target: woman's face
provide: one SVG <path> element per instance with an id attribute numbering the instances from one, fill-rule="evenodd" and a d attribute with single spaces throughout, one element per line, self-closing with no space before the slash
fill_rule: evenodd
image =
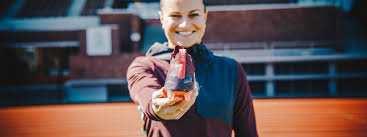
<path id="1" fill-rule="evenodd" d="M 168 40 L 169 47 L 173 48 L 177 45 L 184 46 L 185 48 L 189 48 L 195 44 L 201 43 L 202 38 L 205 32 L 207 15 L 207 11 L 204 11 L 204 6 L 201 0 L 162 0 L 161 6 L 161 11 L 159 12 L 160 16 L 160 20 L 162 24 L 162 27 Z"/>

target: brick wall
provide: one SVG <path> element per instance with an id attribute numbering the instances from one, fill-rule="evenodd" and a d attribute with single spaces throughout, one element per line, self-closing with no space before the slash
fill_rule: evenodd
<path id="1" fill-rule="evenodd" d="M 130 20 L 131 14 L 111 14 L 113 15 L 107 14 L 100 14 L 100 20 L 101 24 L 118 24 L 120 30 L 120 37 L 121 51 L 131 51 L 130 42 L 129 36 L 131 32 L 131 27 Z"/>
<path id="2" fill-rule="evenodd" d="M 141 45 L 141 41 L 135 42 L 131 42 L 130 37 L 131 33 L 136 32 L 142 34 L 143 30 L 142 21 L 139 17 L 131 13 L 127 13 L 124 11 L 119 12 L 118 9 L 117 11 L 111 12 L 104 12 L 99 14 L 101 24 L 117 24 L 119 27 L 120 32 L 120 36 L 119 38 L 121 43 L 120 44 L 121 48 L 120 51 L 125 52 L 137 51 L 139 49 L 139 45 Z"/>
<path id="3" fill-rule="evenodd" d="M 281 4 L 277 6 L 270 5 L 253 6 L 208 6 L 209 13 L 208 16 L 206 32 L 203 38 L 204 43 L 232 43 L 255 42 L 291 41 L 336 41 L 343 40 L 343 13 L 335 7 L 327 6 L 300 7 L 294 4 Z M 150 24 L 160 25 L 159 19 L 144 20 L 148 26 Z"/>
<path id="4" fill-rule="evenodd" d="M 127 53 L 125 54 L 109 56 L 103 56 L 99 57 L 93 56 L 71 56 L 70 59 L 70 75 L 71 79 L 81 79 L 92 78 L 90 79 L 97 78 L 121 78 L 126 77 L 126 75 L 127 69 L 130 63 L 138 56 L 142 56 L 142 54 L 140 53 Z"/>
<path id="5" fill-rule="evenodd" d="M 124 12 L 115 11 L 113 12 L 104 12 L 99 14 L 101 24 L 107 25 L 111 24 L 116 26 L 112 28 L 112 55 L 108 56 L 88 56 L 86 52 L 86 35 L 85 30 L 81 32 L 79 37 L 80 47 L 80 54 L 76 56 L 70 56 L 70 75 L 71 79 L 87 79 L 110 78 L 121 78 L 126 77 L 127 68 L 134 59 L 138 56 L 144 55 L 138 51 L 142 41 L 135 42 L 131 42 L 130 37 L 131 33 L 136 32 L 140 33 L 143 31 L 142 27 L 142 23 L 141 19 L 137 16 L 133 14 Z"/>
<path id="6" fill-rule="evenodd" d="M 85 30 L 81 32 L 79 37 L 80 39 L 80 54 L 75 56 L 70 56 L 70 79 L 86 79 L 91 78 L 89 79 L 108 78 L 122 78 L 126 76 L 127 69 L 129 65 L 136 57 L 144 54 L 138 52 L 124 53 L 120 52 L 120 43 L 121 35 L 119 27 L 112 27 L 112 55 L 108 56 L 88 56 L 86 52 L 86 35 Z"/>
<path id="7" fill-rule="evenodd" d="M 225 8 L 220 7 L 210 8 L 211 10 L 208 15 L 206 34 L 203 38 L 205 42 L 212 43 L 220 43 L 253 42 L 263 41 L 267 42 L 276 41 L 317 40 L 342 40 L 342 13 L 334 7 L 322 7 L 318 6 L 312 7 L 301 7 L 291 4 L 284 4 L 283 6 L 272 8 L 271 5 L 256 8 L 252 7 L 242 6 L 225 7 Z M 234 11 L 229 11 L 228 9 L 232 9 Z"/>

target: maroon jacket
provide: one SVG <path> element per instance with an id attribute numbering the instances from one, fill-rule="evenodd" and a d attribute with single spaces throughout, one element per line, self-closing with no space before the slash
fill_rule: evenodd
<path id="1" fill-rule="evenodd" d="M 134 102 L 138 104 L 143 110 L 144 129 L 149 137 L 230 137 L 233 129 L 236 137 L 257 137 L 256 123 L 254 113 L 252 98 L 246 75 L 241 65 L 233 60 L 223 57 L 213 55 L 203 44 L 197 44 L 187 51 L 193 58 L 195 64 L 197 80 L 200 86 L 199 95 L 194 105 L 178 120 L 162 120 L 155 114 L 151 107 L 151 98 L 153 92 L 162 88 L 164 84 L 169 66 L 169 56 L 165 59 L 164 55 L 168 55 L 173 51 L 164 44 L 154 44 L 148 52 L 146 57 L 139 57 L 135 59 L 129 67 L 127 74 L 128 83 L 130 95 Z M 213 74 L 209 74 L 215 79 L 210 81 L 215 81 L 221 83 L 226 81 L 236 86 L 230 91 L 221 90 L 215 91 L 214 85 L 206 85 L 208 82 L 200 80 L 200 76 L 205 77 L 201 74 L 211 73 L 209 72 L 219 68 L 219 72 L 223 71 L 225 77 L 217 80 Z M 227 71 L 220 69 L 221 65 L 230 70 L 235 70 L 235 78 L 231 77 L 227 79 Z M 222 84 L 214 84 L 220 87 Z M 225 63 L 229 61 L 234 64 Z M 226 86 L 224 89 L 228 89 Z"/>

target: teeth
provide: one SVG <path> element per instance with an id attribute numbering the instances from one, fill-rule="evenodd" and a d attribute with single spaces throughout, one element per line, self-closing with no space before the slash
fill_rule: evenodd
<path id="1" fill-rule="evenodd" d="M 189 35 L 193 33 L 193 31 L 188 31 L 190 32 L 178 32 L 178 34 L 183 35 Z"/>

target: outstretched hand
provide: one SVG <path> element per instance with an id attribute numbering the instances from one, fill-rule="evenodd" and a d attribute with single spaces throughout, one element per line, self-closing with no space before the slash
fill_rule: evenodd
<path id="1" fill-rule="evenodd" d="M 195 102 L 198 92 L 197 90 L 187 92 L 182 96 L 178 96 L 174 94 L 174 91 L 168 90 L 163 89 L 165 88 L 161 88 L 161 89 L 154 92 L 153 91 L 152 98 L 152 107 L 154 112 L 161 118 L 165 120 L 176 120 L 181 118 L 190 108 Z"/>

